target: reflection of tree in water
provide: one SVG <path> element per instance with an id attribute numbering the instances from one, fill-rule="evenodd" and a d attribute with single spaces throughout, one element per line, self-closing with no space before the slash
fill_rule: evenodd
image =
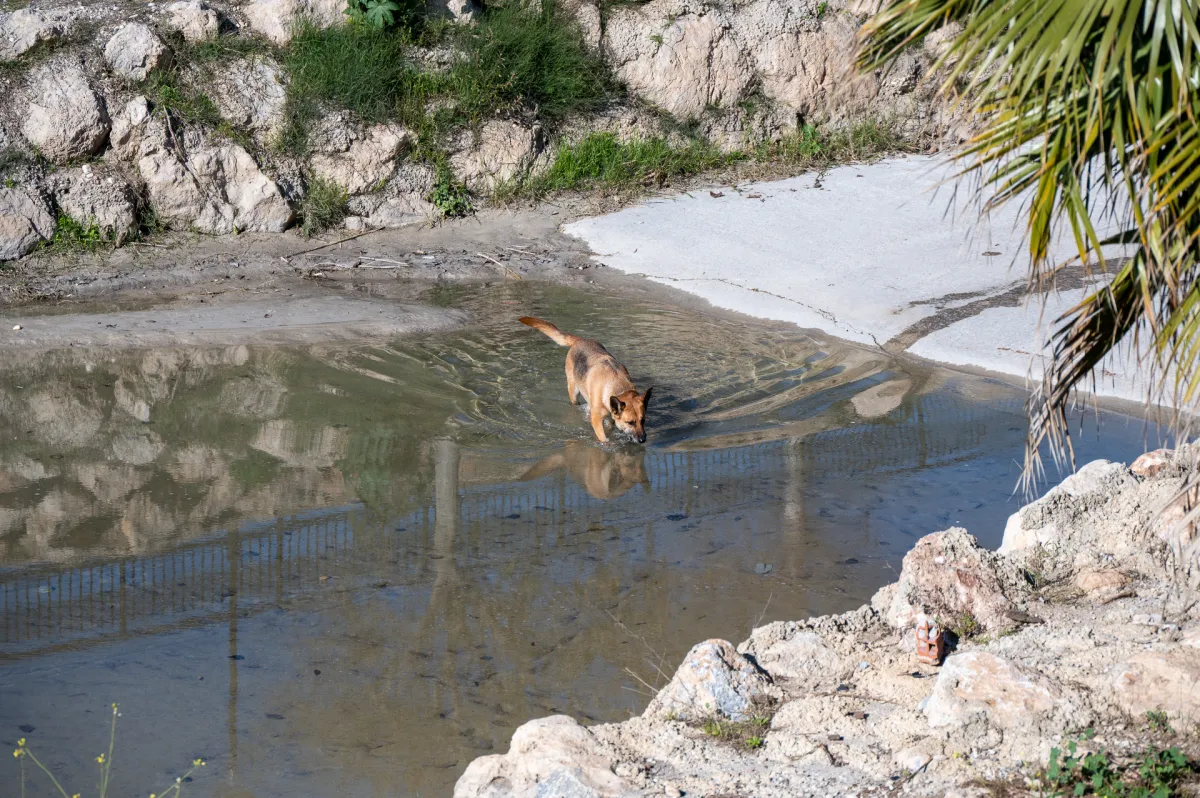
<path id="1" fill-rule="evenodd" d="M 12 359 L 0 368 L 0 562 L 11 564 L 150 551 L 250 518 L 264 518 L 363 499 L 369 503 L 400 507 L 423 491 L 421 441 L 445 422 L 451 403 L 427 403 L 417 409 L 397 386 L 345 368 L 339 360 L 354 356 L 319 351 L 257 350 L 242 346 L 220 349 L 45 353 Z"/>

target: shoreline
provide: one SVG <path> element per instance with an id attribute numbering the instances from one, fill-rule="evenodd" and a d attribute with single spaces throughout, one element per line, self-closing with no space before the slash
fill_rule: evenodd
<path id="1" fill-rule="evenodd" d="M 529 722 L 514 731 L 510 752 L 476 758 L 457 783 L 454 798 L 567 795 L 595 798 L 664 795 L 780 796 L 869 795 L 970 796 L 1045 794 L 1047 759 L 1073 742 L 1083 751 L 1105 755 L 1115 774 L 1140 763 L 1145 755 L 1175 748 L 1194 763 L 1200 752 L 1200 608 L 1194 598 L 1200 579 L 1195 531 L 1177 528 L 1178 510 L 1158 516 L 1194 466 L 1197 447 L 1143 454 L 1131 467 L 1096 460 L 1009 518 L 1000 552 L 987 551 L 963 528 L 925 535 L 906 556 L 899 580 L 879 590 L 869 604 L 848 613 L 760 626 L 740 645 L 716 639 L 698 643 L 639 718 L 587 727 L 562 714 Z M 917 662 L 914 624 L 920 611 L 959 633 L 949 657 L 938 667 Z M 1170 787 L 1180 796 L 1200 788 L 1200 770 L 1186 769 Z"/>

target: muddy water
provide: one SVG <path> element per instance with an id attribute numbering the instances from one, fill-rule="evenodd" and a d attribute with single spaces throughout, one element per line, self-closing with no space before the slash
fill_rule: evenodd
<path id="1" fill-rule="evenodd" d="M 513 283 L 487 289 L 441 288 L 425 299 L 470 311 L 480 322 L 464 332 L 350 347 L 63 352 L 9 357 L 0 369 L 0 743 L 24 737 L 76 792 L 95 784 L 94 756 L 107 747 L 108 705 L 122 706 L 110 795 L 159 793 L 193 757 L 208 759 L 187 790 L 199 796 L 445 796 L 472 757 L 506 750 L 513 728 L 530 718 L 563 711 L 586 721 L 616 721 L 638 711 L 691 644 L 714 635 L 740 641 L 755 623 L 852 609 L 890 578 L 906 550 L 924 533 L 960 523 L 994 546 L 1013 500 L 1024 426 L 1018 392 L 1000 383 L 936 372 L 775 326 L 724 320 L 628 298 Z M 607 342 L 643 385 L 655 385 L 649 446 L 603 450 L 591 445 L 585 415 L 566 401 L 560 348 L 512 320 L 525 312 L 543 315 Z M 1105 414 L 1087 423 L 1077 445 L 1081 457 L 1131 458 L 1145 445 L 1142 422 Z M 0 756 L 0 794 L 12 794 L 18 766 Z M 29 795 L 51 795 L 46 782 L 34 780 Z"/>

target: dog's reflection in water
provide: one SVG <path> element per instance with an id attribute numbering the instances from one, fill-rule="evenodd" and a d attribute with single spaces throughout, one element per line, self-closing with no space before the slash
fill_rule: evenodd
<path id="1" fill-rule="evenodd" d="M 565 469 L 570 478 L 582 486 L 592 497 L 603 500 L 616 499 L 636 485 L 640 485 L 648 492 L 650 481 L 645 468 L 645 450 L 639 447 L 622 450 L 612 450 L 598 447 L 584 441 L 569 441 L 564 445 L 563 450 L 548 456 L 535 465 L 520 477 L 520 481 L 535 480 L 560 469 Z"/>

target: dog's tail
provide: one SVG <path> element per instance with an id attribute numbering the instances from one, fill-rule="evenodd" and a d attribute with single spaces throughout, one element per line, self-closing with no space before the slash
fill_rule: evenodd
<path id="1" fill-rule="evenodd" d="M 544 320 L 534 317 L 522 317 L 518 320 L 524 324 L 542 332 L 558 344 L 562 346 L 571 347 L 581 339 L 574 335 L 562 331 L 552 324 Z"/>

